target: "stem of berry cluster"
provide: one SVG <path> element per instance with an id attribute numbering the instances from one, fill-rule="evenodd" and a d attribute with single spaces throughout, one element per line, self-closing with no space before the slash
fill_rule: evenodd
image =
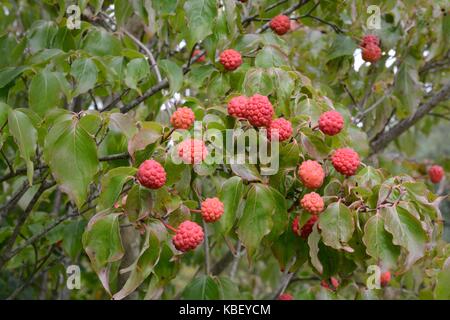
<path id="1" fill-rule="evenodd" d="M 168 229 L 176 233 L 177 231 L 177 229 L 170 225 L 165 222 L 166 221 L 161 220 L 161 221 L 167 229 Z"/>

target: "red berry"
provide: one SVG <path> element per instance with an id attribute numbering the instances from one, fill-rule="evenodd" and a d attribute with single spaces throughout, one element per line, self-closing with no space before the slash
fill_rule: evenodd
<path id="1" fill-rule="evenodd" d="M 314 224 L 317 222 L 318 218 L 318 216 L 316 215 L 312 215 L 308 221 L 304 224 L 300 231 L 300 236 L 304 239 L 306 240 L 311 233 L 313 229 Z"/>
<path id="2" fill-rule="evenodd" d="M 331 277 L 330 280 L 331 283 L 336 290 L 338 288 L 340 284 L 339 280 L 334 277 Z"/>
<path id="3" fill-rule="evenodd" d="M 380 40 L 378 36 L 374 35 L 365 35 L 362 40 L 361 45 L 361 47 L 365 47 L 369 44 L 373 44 L 377 46 L 381 45 L 380 44 Z"/>
<path id="4" fill-rule="evenodd" d="M 240 118 L 246 118 L 246 105 L 248 101 L 248 98 L 244 96 L 236 96 L 231 99 L 228 103 L 228 114 L 235 117 Z"/>
<path id="5" fill-rule="evenodd" d="M 204 201 L 202 202 L 201 207 L 201 213 L 203 218 L 205 222 L 209 223 L 218 221 L 224 212 L 224 204 L 216 197 L 212 198 L 208 198 Z"/>
<path id="6" fill-rule="evenodd" d="M 283 293 L 282 295 L 281 293 L 277 299 L 278 300 L 293 300 L 293 296 L 292 295 L 287 293 Z"/>
<path id="7" fill-rule="evenodd" d="M 331 289 L 328 283 L 325 279 L 323 279 L 320 284 L 323 288 L 330 290 L 331 290 Z"/>
<path id="8" fill-rule="evenodd" d="M 273 139 L 277 139 L 280 141 L 284 141 L 290 138 L 292 134 L 293 130 L 290 121 L 287 120 L 283 118 L 279 118 L 272 121 L 267 129 L 267 133 L 269 140 Z"/>
<path id="9" fill-rule="evenodd" d="M 428 172 L 431 182 L 436 184 L 440 182 L 444 176 L 444 170 L 441 166 L 437 165 L 434 165 L 429 168 Z"/>
<path id="10" fill-rule="evenodd" d="M 336 111 L 332 110 L 333 111 L 328 111 L 323 113 L 320 117 L 318 122 L 319 126 L 319 128 L 324 134 L 332 136 L 338 134 L 342 129 L 344 125 L 344 120 L 340 113 Z"/>
<path id="11" fill-rule="evenodd" d="M 196 56 L 202 52 L 202 50 L 197 49 L 195 50 L 194 51 L 192 55 L 192 58 Z M 201 55 L 196 61 L 197 62 L 204 62 L 205 60 L 205 54 Z"/>
<path id="12" fill-rule="evenodd" d="M 369 62 L 373 63 L 379 60 L 381 56 L 381 49 L 377 45 L 370 43 L 369 43 L 363 48 L 362 49 L 362 56 L 363 60 Z"/>
<path id="13" fill-rule="evenodd" d="M 321 196 L 315 192 L 310 192 L 312 193 L 305 194 L 301 200 L 300 203 L 303 209 L 312 214 L 318 214 L 323 211 L 324 207 L 324 202 Z"/>
<path id="14" fill-rule="evenodd" d="M 220 63 L 224 66 L 225 69 L 231 71 L 237 69 L 242 63 L 242 59 L 241 54 L 237 51 L 232 49 L 229 49 L 225 50 L 220 54 L 219 59 Z"/>
<path id="15" fill-rule="evenodd" d="M 336 149 L 333 154 L 331 160 L 332 160 L 332 164 L 337 171 L 342 174 L 346 176 L 351 176 L 355 174 L 358 167 L 360 163 L 359 155 L 353 149 L 349 148 L 343 148 L 339 149 Z"/>
<path id="16" fill-rule="evenodd" d="M 389 283 L 391 279 L 391 273 L 388 271 L 385 272 L 380 275 L 380 283 L 382 287 L 387 286 L 388 282 Z"/>
<path id="17" fill-rule="evenodd" d="M 193 112 L 190 108 L 186 107 L 184 107 L 177 109 L 172 115 L 170 119 L 171 123 L 175 129 L 187 129 L 191 127 L 194 122 L 195 118 L 195 116 Z"/>
<path id="18" fill-rule="evenodd" d="M 246 106 L 247 118 L 250 123 L 254 126 L 259 127 L 263 126 L 268 127 L 271 123 L 274 112 L 273 106 L 267 97 L 259 94 L 256 94 L 249 98 Z"/>
<path id="19" fill-rule="evenodd" d="M 194 250 L 204 239 L 204 234 L 203 229 L 196 223 L 188 220 L 181 223 L 178 227 L 175 235 L 172 240 L 175 247 L 179 250 L 185 252 L 190 250 Z"/>
<path id="20" fill-rule="evenodd" d="M 166 180 L 166 173 L 164 169 L 161 164 L 154 160 L 145 160 L 139 167 L 137 174 L 137 178 L 140 184 L 148 188 L 152 189 L 156 189 L 160 188 L 165 184 Z"/>
<path id="21" fill-rule="evenodd" d="M 292 224 L 292 230 L 296 235 L 300 235 L 299 221 L 299 217 L 297 216 L 296 216 L 293 221 Z"/>
<path id="22" fill-rule="evenodd" d="M 316 189 L 322 186 L 324 180 L 325 174 L 321 165 L 316 161 L 311 160 L 307 160 L 302 163 L 299 168 L 298 173 L 300 179 L 305 186 L 310 189 Z"/>
<path id="23" fill-rule="evenodd" d="M 184 163 L 191 164 L 197 164 L 203 161 L 206 157 L 208 153 L 207 149 L 203 141 L 195 139 L 188 139 L 181 142 L 178 146 L 178 156 L 182 159 Z"/>
<path id="24" fill-rule="evenodd" d="M 321 282 L 321 286 L 326 289 L 333 291 L 334 291 L 338 288 L 340 284 L 339 280 L 334 277 L 331 277 L 328 281 L 324 279 Z M 331 283 L 331 287 L 329 283 L 329 281 Z"/>
<path id="25" fill-rule="evenodd" d="M 287 33 L 290 30 L 291 24 L 289 17 L 285 15 L 278 15 L 271 20 L 269 25 L 272 30 L 279 35 L 283 35 Z"/>

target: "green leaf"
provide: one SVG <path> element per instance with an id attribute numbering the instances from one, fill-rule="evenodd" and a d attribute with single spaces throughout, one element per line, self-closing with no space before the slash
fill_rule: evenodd
<path id="1" fill-rule="evenodd" d="M 446 266 L 444 266 L 444 268 L 438 272 L 436 279 L 436 285 L 434 289 L 434 295 L 435 299 L 440 300 L 450 300 L 450 267 Z"/>
<path id="2" fill-rule="evenodd" d="M 400 248 L 392 243 L 392 235 L 385 230 L 383 218 L 378 213 L 368 220 L 364 228 L 364 234 L 362 240 L 365 244 L 367 253 L 383 266 L 389 269 L 391 269 L 395 267 L 400 254 Z"/>
<path id="3" fill-rule="evenodd" d="M 138 58 L 132 60 L 127 64 L 125 82 L 127 86 L 140 92 L 138 86 L 138 82 L 149 76 L 150 70 L 147 60 L 142 58 Z"/>
<path id="4" fill-rule="evenodd" d="M 317 228 L 317 224 L 318 223 L 314 224 L 313 229 L 307 240 L 309 248 L 309 254 L 311 262 L 311 263 L 314 267 L 319 273 L 323 273 L 323 266 L 319 258 L 319 244 L 321 237 L 320 233 L 319 233 Z"/>
<path id="5" fill-rule="evenodd" d="M 288 64 L 287 57 L 284 52 L 279 49 L 279 48 L 274 46 L 268 45 L 261 49 L 256 56 L 255 61 L 255 66 L 258 67 L 265 68 L 276 67 L 280 67 Z"/>
<path id="6" fill-rule="evenodd" d="M 152 195 L 150 190 L 144 187 L 139 184 L 135 184 L 132 188 L 127 195 L 126 202 L 124 208 L 124 210 L 128 217 L 131 222 L 139 220 L 149 215 L 153 205 Z"/>
<path id="7" fill-rule="evenodd" d="M 133 118 L 129 113 L 125 114 L 119 113 L 112 113 L 109 118 L 109 127 L 112 131 L 119 132 L 125 135 L 125 136 L 128 140 L 130 139 L 137 133 L 138 129 L 136 123 L 136 122 Z"/>
<path id="8" fill-rule="evenodd" d="M 292 73 L 286 71 L 282 69 L 277 68 L 273 68 L 269 70 L 273 77 L 274 81 L 273 81 L 279 104 L 283 107 L 282 111 L 284 116 L 287 117 L 291 115 L 291 112 L 289 108 L 289 104 L 293 90 L 295 89 L 295 78 Z M 279 112 L 276 113 L 279 114 Z"/>
<path id="9" fill-rule="evenodd" d="M 54 40 L 58 30 L 58 28 L 54 22 L 50 21 L 39 20 L 34 22 L 29 30 L 28 35 L 28 40 L 29 46 L 32 52 L 33 53 L 43 49 L 52 47 Z"/>
<path id="10" fill-rule="evenodd" d="M 394 93 L 398 98 L 400 102 L 400 106 L 397 110 L 397 114 L 400 118 L 404 118 L 408 116 L 416 110 L 419 103 L 419 99 L 421 92 L 419 84 L 417 66 L 417 61 L 411 57 L 407 57 L 401 64 L 397 73 L 396 78 L 394 85 Z"/>
<path id="11" fill-rule="evenodd" d="M 409 254 L 408 255 L 405 262 L 405 268 L 408 268 L 418 260 L 424 256 L 426 243 L 428 238 L 426 233 L 423 229 L 420 221 L 413 215 L 401 207 L 386 207 L 381 209 L 381 215 L 383 216 L 385 223 L 385 229 L 393 235 L 393 243 L 397 245 L 401 246 L 407 250 Z"/>
<path id="12" fill-rule="evenodd" d="M 89 135 L 83 127 L 79 125 L 79 120 L 76 118 L 69 121 L 58 122 L 49 132 L 46 137 L 45 147 L 48 158 L 48 163 L 52 172 L 62 191 L 68 194 L 70 199 L 75 202 L 80 209 L 87 200 L 88 188 L 98 170 L 99 163 L 97 155 L 97 148 L 93 137 Z"/>
<path id="13" fill-rule="evenodd" d="M 371 189 L 375 186 L 381 184 L 383 179 L 383 176 L 380 170 L 374 168 L 370 166 L 366 166 L 357 173 L 358 174 L 354 176 L 355 181 L 357 182 L 359 187 L 363 187 Z"/>
<path id="14" fill-rule="evenodd" d="M 291 267 L 290 272 L 294 272 L 304 264 L 308 259 L 308 247 L 307 242 L 295 235 L 291 229 L 287 229 L 279 238 L 275 240 L 271 248 L 274 256 L 277 260 L 280 266 L 280 270 L 284 270 L 294 257 L 296 258 L 294 266 Z"/>
<path id="15" fill-rule="evenodd" d="M 281 194 L 271 187 L 261 184 L 254 183 L 251 187 L 247 195 L 246 201 L 243 213 L 238 225 L 238 231 L 237 231 L 239 238 L 246 247 L 249 260 L 252 258 L 261 244 L 261 240 L 271 232 L 274 226 L 274 221 L 277 215 L 281 217 L 287 222 L 287 214 L 285 200 Z M 275 226 L 278 231 L 279 226 Z"/>
<path id="16" fill-rule="evenodd" d="M 266 73 L 264 69 L 260 68 L 250 68 L 246 73 L 244 80 L 243 87 L 244 92 L 247 96 L 251 96 L 257 93 L 264 95 L 270 95 L 273 90 L 273 85 L 272 78 Z"/>
<path id="17" fill-rule="evenodd" d="M 190 283 L 187 286 L 183 292 L 182 297 L 187 300 L 216 300 L 220 299 L 220 290 L 218 285 L 214 278 L 210 276 L 204 275 L 205 276 L 200 276 L 196 278 Z"/>
<path id="18" fill-rule="evenodd" d="M 161 69 L 167 77 L 169 81 L 170 89 L 170 91 L 172 94 L 180 90 L 181 87 L 183 82 L 183 73 L 182 68 L 172 61 L 168 60 L 162 60 L 158 63 Z"/>
<path id="19" fill-rule="evenodd" d="M 52 72 L 46 70 L 42 70 L 42 71 L 33 77 L 30 83 L 29 88 L 29 102 L 30 108 L 38 114 L 42 116 L 50 109 L 57 107 L 60 101 L 60 97 L 61 87 L 57 76 Z"/>
<path id="20" fill-rule="evenodd" d="M 119 26 L 123 26 L 128 18 L 133 14 L 133 10 L 132 1 L 126 0 L 114 0 L 114 11 L 117 23 Z"/>
<path id="21" fill-rule="evenodd" d="M 88 33 L 82 45 L 82 48 L 92 55 L 99 56 L 105 56 L 109 55 L 113 56 L 117 56 L 121 55 L 122 47 L 121 43 L 119 39 L 108 32 L 102 29 L 94 29 Z"/>
<path id="22" fill-rule="evenodd" d="M 224 212 L 219 222 L 220 229 L 223 235 L 229 233 L 234 224 L 235 223 L 240 202 L 241 202 L 244 194 L 244 187 L 243 182 L 241 178 L 236 176 L 232 177 L 224 182 L 221 189 L 219 193 L 219 198 L 224 204 Z"/>
<path id="23" fill-rule="evenodd" d="M 140 284 L 149 276 L 159 259 L 161 251 L 160 240 L 159 236 L 166 233 L 164 225 L 159 221 L 154 220 L 146 228 L 146 238 L 138 259 L 129 267 L 125 270 L 120 270 L 123 272 L 131 270 L 129 277 L 120 291 L 113 295 L 113 300 L 121 300 L 137 289 Z"/>
<path id="24" fill-rule="evenodd" d="M 19 67 L 7 67 L 0 70 L 0 88 L 3 88 L 15 79 L 23 72 L 29 68 L 27 67 L 21 66 Z"/>
<path id="25" fill-rule="evenodd" d="M 215 0 L 187 0 L 184 5 L 184 9 L 187 21 L 187 29 L 189 32 L 189 37 L 190 43 L 194 43 L 203 40 L 207 36 L 212 33 L 213 27 L 213 23 L 217 15 L 217 4 Z"/>
<path id="26" fill-rule="evenodd" d="M 71 66 L 71 74 L 76 79 L 77 85 L 75 89 L 74 96 L 81 94 L 86 92 L 94 87 L 97 80 L 98 69 L 96 65 L 91 58 L 82 58 L 74 61 Z"/>
<path id="27" fill-rule="evenodd" d="M 132 167 L 118 167 L 109 171 L 102 177 L 101 182 L 101 190 L 97 207 L 100 210 L 111 208 L 117 200 L 121 192 L 123 187 L 126 182 L 133 178 L 137 171 L 137 169 Z"/>
<path id="28" fill-rule="evenodd" d="M 120 213 L 113 213 L 101 212 L 92 217 L 87 226 L 82 238 L 83 247 L 89 257 L 94 268 L 97 272 L 109 263 L 118 261 L 122 258 L 124 251 L 121 240 L 120 233 L 119 219 Z"/>
<path id="29" fill-rule="evenodd" d="M 82 236 L 85 229 L 86 224 L 86 220 L 82 219 L 79 219 L 72 221 L 65 225 L 63 231 L 63 237 L 62 246 L 64 250 L 73 261 L 74 261 L 80 253 L 82 248 Z"/>
<path id="30" fill-rule="evenodd" d="M 227 277 L 221 277 L 217 278 L 216 281 L 219 287 L 220 293 L 220 299 L 225 300 L 239 300 L 241 297 L 241 293 L 237 284 Z"/>
<path id="31" fill-rule="evenodd" d="M 141 122 L 141 127 L 137 133 L 132 137 L 128 144 L 128 152 L 133 158 L 136 151 L 145 149 L 149 145 L 157 142 L 161 138 L 162 134 L 162 127 L 159 123 L 153 122 Z"/>
<path id="32" fill-rule="evenodd" d="M 357 45 L 351 37 L 342 35 L 336 35 L 336 37 L 331 47 L 327 56 L 328 60 L 326 61 L 330 61 L 336 58 L 346 56 L 353 56 L 354 52 L 357 48 L 358 47 Z"/>
<path id="33" fill-rule="evenodd" d="M 239 176 L 243 179 L 247 181 L 262 181 L 262 178 L 257 169 L 255 165 L 249 164 L 231 164 L 230 166 L 234 174 L 238 175 Z"/>
<path id="34" fill-rule="evenodd" d="M 343 249 L 349 252 L 353 252 L 352 248 L 348 246 L 348 242 L 351 238 L 355 228 L 352 214 L 348 208 L 343 204 L 339 202 L 335 202 L 330 204 L 324 212 L 319 215 L 319 227 L 321 231 L 323 242 L 327 245 L 338 250 Z"/>
<path id="35" fill-rule="evenodd" d="M 190 81 L 189 80 L 190 85 L 199 88 L 203 86 L 205 81 L 210 78 L 210 76 L 214 73 L 212 72 L 218 71 L 211 65 L 194 65 L 189 73 Z"/>
<path id="36" fill-rule="evenodd" d="M 19 152 L 21 157 L 26 163 L 28 180 L 31 186 L 33 179 L 34 165 L 31 159 L 34 156 L 37 144 L 37 131 L 28 116 L 24 113 L 16 109 L 10 109 L 8 115 L 8 120 L 9 130 L 19 148 Z"/>
<path id="37" fill-rule="evenodd" d="M 210 98 L 210 99 L 214 99 L 219 97 L 223 97 L 230 89 L 230 79 L 229 74 L 225 73 L 220 73 L 216 72 L 211 78 L 208 83 L 207 91 Z"/>

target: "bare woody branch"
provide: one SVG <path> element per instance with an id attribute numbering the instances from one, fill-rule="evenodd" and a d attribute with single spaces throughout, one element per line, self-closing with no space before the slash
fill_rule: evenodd
<path id="1" fill-rule="evenodd" d="M 441 102 L 445 101 L 450 98 L 450 83 L 447 83 L 426 102 L 420 105 L 415 113 L 411 116 L 399 122 L 389 130 L 383 132 L 374 138 L 371 142 L 371 153 L 373 154 L 377 153 L 387 147 L 388 144 L 397 138 L 411 127 L 426 115 Z"/>

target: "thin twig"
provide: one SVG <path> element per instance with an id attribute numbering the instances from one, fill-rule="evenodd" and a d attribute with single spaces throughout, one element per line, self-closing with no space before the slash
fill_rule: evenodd
<path id="1" fill-rule="evenodd" d="M 0 152 L 6 163 L 10 171 L 10 173 L 14 173 L 14 169 L 12 165 L 4 153 L 3 150 L 0 150 Z"/>
<path id="2" fill-rule="evenodd" d="M 48 189 L 54 186 L 57 183 L 53 181 L 48 181 L 44 180 L 41 184 L 39 188 L 32 198 L 24 211 L 16 223 L 16 226 L 12 234 L 9 238 L 7 242 L 2 251 L 2 255 L 0 257 L 0 271 L 6 263 L 8 261 L 12 258 L 11 253 L 11 249 L 14 244 L 16 239 L 20 232 L 21 228 L 27 219 L 32 210 L 42 194 Z"/>
<path id="3" fill-rule="evenodd" d="M 116 154 L 100 157 L 99 156 L 99 161 L 105 161 L 120 160 L 129 159 L 130 157 L 131 156 L 127 153 L 129 152 L 123 152 L 125 153 Z"/>
<path id="4" fill-rule="evenodd" d="M 241 252 L 241 248 L 242 244 L 240 240 L 238 240 L 236 248 L 236 255 L 233 260 L 230 272 L 230 278 L 233 279 L 235 278 L 236 273 L 239 262 L 243 252 Z"/>

